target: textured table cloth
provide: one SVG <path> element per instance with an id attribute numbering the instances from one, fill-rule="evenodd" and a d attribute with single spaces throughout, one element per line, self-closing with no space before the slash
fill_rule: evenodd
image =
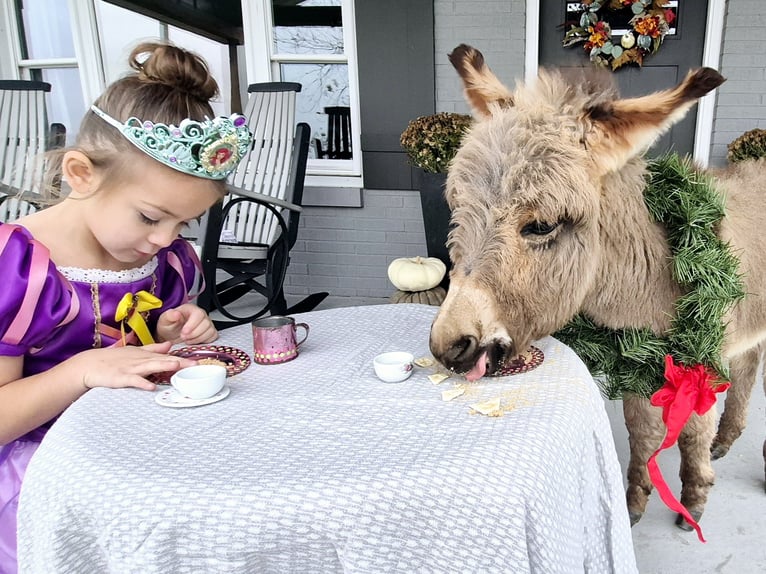
<path id="1" fill-rule="evenodd" d="M 71 406 L 53 426 L 31 462 L 22 491 L 19 515 L 19 553 L 21 573 L 117 573 L 356 572 L 525 572 L 554 573 L 636 571 L 619 465 L 601 396 L 588 371 L 570 349 L 551 337 L 535 343 L 546 354 L 542 366 L 521 375 L 481 379 L 452 401 L 442 401 L 442 391 L 466 381 L 454 377 L 436 386 L 428 378 L 434 368 L 417 368 L 408 381 L 386 385 L 374 376 L 372 357 L 385 350 L 410 350 L 416 357 L 427 356 L 429 331 L 436 307 L 402 304 L 325 310 L 294 316 L 310 324 L 311 332 L 297 360 L 279 365 L 254 365 L 229 380 L 231 395 L 216 404 L 177 410 L 156 405 L 153 393 L 132 389 L 93 389 Z M 223 332 L 218 343 L 252 351 L 252 336 L 248 325 Z M 490 417 L 474 413 L 469 405 L 499 397 L 503 416 Z"/>

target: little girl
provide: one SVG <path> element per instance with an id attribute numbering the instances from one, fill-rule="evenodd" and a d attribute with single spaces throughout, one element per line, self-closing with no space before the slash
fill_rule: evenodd
<path id="1" fill-rule="evenodd" d="M 26 467 L 51 422 L 79 397 L 95 386 L 155 389 L 146 376 L 195 364 L 167 353 L 174 342 L 192 344 L 212 342 L 218 334 L 204 310 L 188 302 L 198 287 L 200 262 L 179 232 L 191 221 L 199 217 L 224 194 L 226 176 L 233 171 L 251 141 L 243 116 L 214 119 L 209 101 L 219 91 L 204 62 L 194 54 L 167 44 L 146 43 L 135 48 L 128 59 L 134 72 L 112 84 L 84 116 L 75 145 L 50 158 L 46 181 L 65 180 L 70 190 L 62 201 L 10 224 L 0 224 L 0 268 L 3 272 L 0 307 L 0 572 L 16 572 L 15 530 L 18 495 Z"/>

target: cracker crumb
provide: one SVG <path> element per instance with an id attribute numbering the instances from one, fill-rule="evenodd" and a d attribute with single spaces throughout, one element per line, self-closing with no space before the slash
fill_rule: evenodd
<path id="1" fill-rule="evenodd" d="M 226 367 L 227 363 L 221 360 L 213 358 L 205 358 L 197 360 L 197 364 L 202 365 L 217 365 Z"/>

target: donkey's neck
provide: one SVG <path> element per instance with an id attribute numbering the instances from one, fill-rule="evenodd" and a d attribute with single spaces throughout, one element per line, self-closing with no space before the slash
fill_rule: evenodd
<path id="1" fill-rule="evenodd" d="M 663 227 L 652 220 L 643 198 L 643 190 L 646 183 L 646 163 L 642 160 L 632 160 L 618 173 L 613 173 L 604 178 L 601 201 L 600 224 L 600 260 L 593 287 L 584 301 L 582 311 L 597 323 L 611 328 L 648 327 L 658 334 L 667 330 L 675 313 L 674 303 L 683 292 L 672 276 L 672 256 Z"/>

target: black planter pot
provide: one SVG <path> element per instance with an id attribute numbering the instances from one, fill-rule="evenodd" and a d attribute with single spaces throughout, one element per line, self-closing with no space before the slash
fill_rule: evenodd
<path id="1" fill-rule="evenodd" d="M 443 261 L 448 269 L 440 285 L 447 290 L 449 283 L 449 271 L 452 267 L 446 243 L 449 230 L 451 213 L 446 201 L 444 193 L 446 180 L 446 174 L 435 174 L 418 170 L 417 184 L 420 194 L 428 257 L 434 257 Z"/>

